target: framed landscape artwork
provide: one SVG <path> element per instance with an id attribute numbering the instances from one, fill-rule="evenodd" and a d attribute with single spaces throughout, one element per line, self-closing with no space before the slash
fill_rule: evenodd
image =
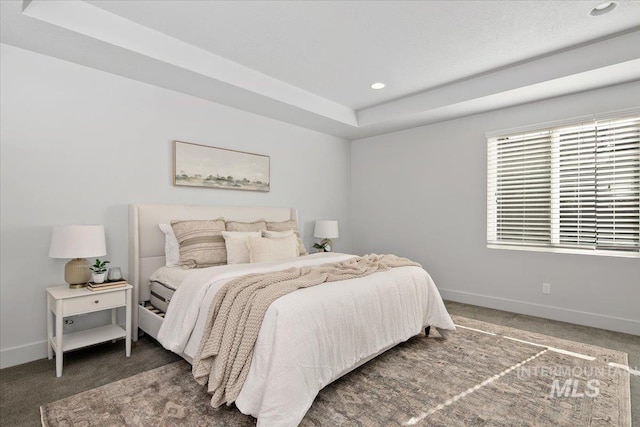
<path id="1" fill-rule="evenodd" d="M 270 192 L 270 157 L 268 156 L 178 141 L 174 141 L 174 185 L 179 186 L 184 186 L 240 190 Z"/>

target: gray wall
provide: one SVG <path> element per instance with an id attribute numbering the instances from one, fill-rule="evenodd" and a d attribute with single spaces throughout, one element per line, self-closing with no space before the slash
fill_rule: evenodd
<path id="1" fill-rule="evenodd" d="M 430 272 L 445 298 L 458 301 L 594 326 L 640 334 L 640 259 L 486 249 L 486 132 L 632 107 L 640 105 L 640 82 L 558 98 L 365 139 L 353 141 L 351 157 L 352 195 L 351 208 L 353 245 L 355 253 L 391 252 L 409 257 L 421 263 Z M 551 283 L 551 295 L 542 295 L 542 282 Z"/>
<path id="2" fill-rule="evenodd" d="M 338 218 L 342 237 L 334 241 L 335 250 L 343 252 L 394 252 L 420 261 L 430 271 L 446 298 L 637 333 L 640 329 L 640 260 L 605 257 L 496 250 L 486 250 L 486 131 L 635 106 L 640 98 L 640 83 L 635 83 L 498 111 L 353 142 L 344 140 L 2 44 L 0 67 L 0 189 L 0 366 L 7 366 L 46 356 L 45 287 L 63 283 L 64 261 L 47 258 L 52 226 L 67 224 L 105 224 L 107 232 L 108 256 L 114 266 L 127 267 L 127 203 L 179 203 L 248 206 L 297 206 L 306 245 L 312 244 L 313 221 L 318 218 Z M 262 193 L 173 187 L 171 141 L 175 139 L 271 155 L 271 193 Z M 76 330 L 105 321 L 106 315 L 76 317 Z M 541 282 L 552 283 L 552 295 L 541 295 Z"/>
<path id="3" fill-rule="evenodd" d="M 8 46 L 1 45 L 1 190 L 0 361 L 5 366 L 46 356 L 45 287 L 62 284 L 65 260 L 48 259 L 48 251 L 52 226 L 68 224 L 104 224 L 106 228 L 108 256 L 114 266 L 127 267 L 127 203 L 164 203 L 242 206 L 289 206 L 297 208 L 306 245 L 313 244 L 313 220 L 323 218 L 338 219 L 341 237 L 335 240 L 335 251 L 350 252 L 349 212 L 350 144 L 344 140 L 99 71 Z M 176 187 L 172 186 L 172 143 L 174 139 L 263 154 L 271 156 L 271 193 Z M 77 317 L 74 327 L 79 329 L 104 321 L 100 315 Z"/>

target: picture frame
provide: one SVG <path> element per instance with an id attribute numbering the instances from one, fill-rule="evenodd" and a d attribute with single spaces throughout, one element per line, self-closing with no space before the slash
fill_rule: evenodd
<path id="1" fill-rule="evenodd" d="M 180 141 L 173 141 L 173 180 L 175 186 L 180 186 L 264 192 L 270 192 L 270 156 Z"/>

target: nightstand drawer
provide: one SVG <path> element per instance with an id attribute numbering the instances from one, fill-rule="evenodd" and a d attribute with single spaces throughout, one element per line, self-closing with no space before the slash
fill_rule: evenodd
<path id="1" fill-rule="evenodd" d="M 88 295 L 64 300 L 63 316 L 67 316 L 89 312 L 99 311 L 100 310 L 122 306 L 126 304 L 126 298 L 125 289 L 113 292 L 99 293 L 95 295 Z"/>

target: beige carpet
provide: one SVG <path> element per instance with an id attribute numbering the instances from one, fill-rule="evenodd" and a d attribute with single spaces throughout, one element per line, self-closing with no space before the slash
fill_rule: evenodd
<path id="1" fill-rule="evenodd" d="M 562 426 L 630 426 L 630 395 L 626 353 L 454 316 L 455 323 L 462 327 L 446 341 L 433 332 L 431 337 L 418 336 L 392 349 L 338 380 L 321 391 L 302 423 L 303 426 L 389 426 L 422 425 L 463 426 L 474 425 L 509 426 L 557 425 Z M 240 413 L 235 407 L 211 408 L 206 390 L 194 382 L 187 362 L 180 361 L 40 407 L 44 426 L 179 426 L 251 426 L 256 420 Z"/>

